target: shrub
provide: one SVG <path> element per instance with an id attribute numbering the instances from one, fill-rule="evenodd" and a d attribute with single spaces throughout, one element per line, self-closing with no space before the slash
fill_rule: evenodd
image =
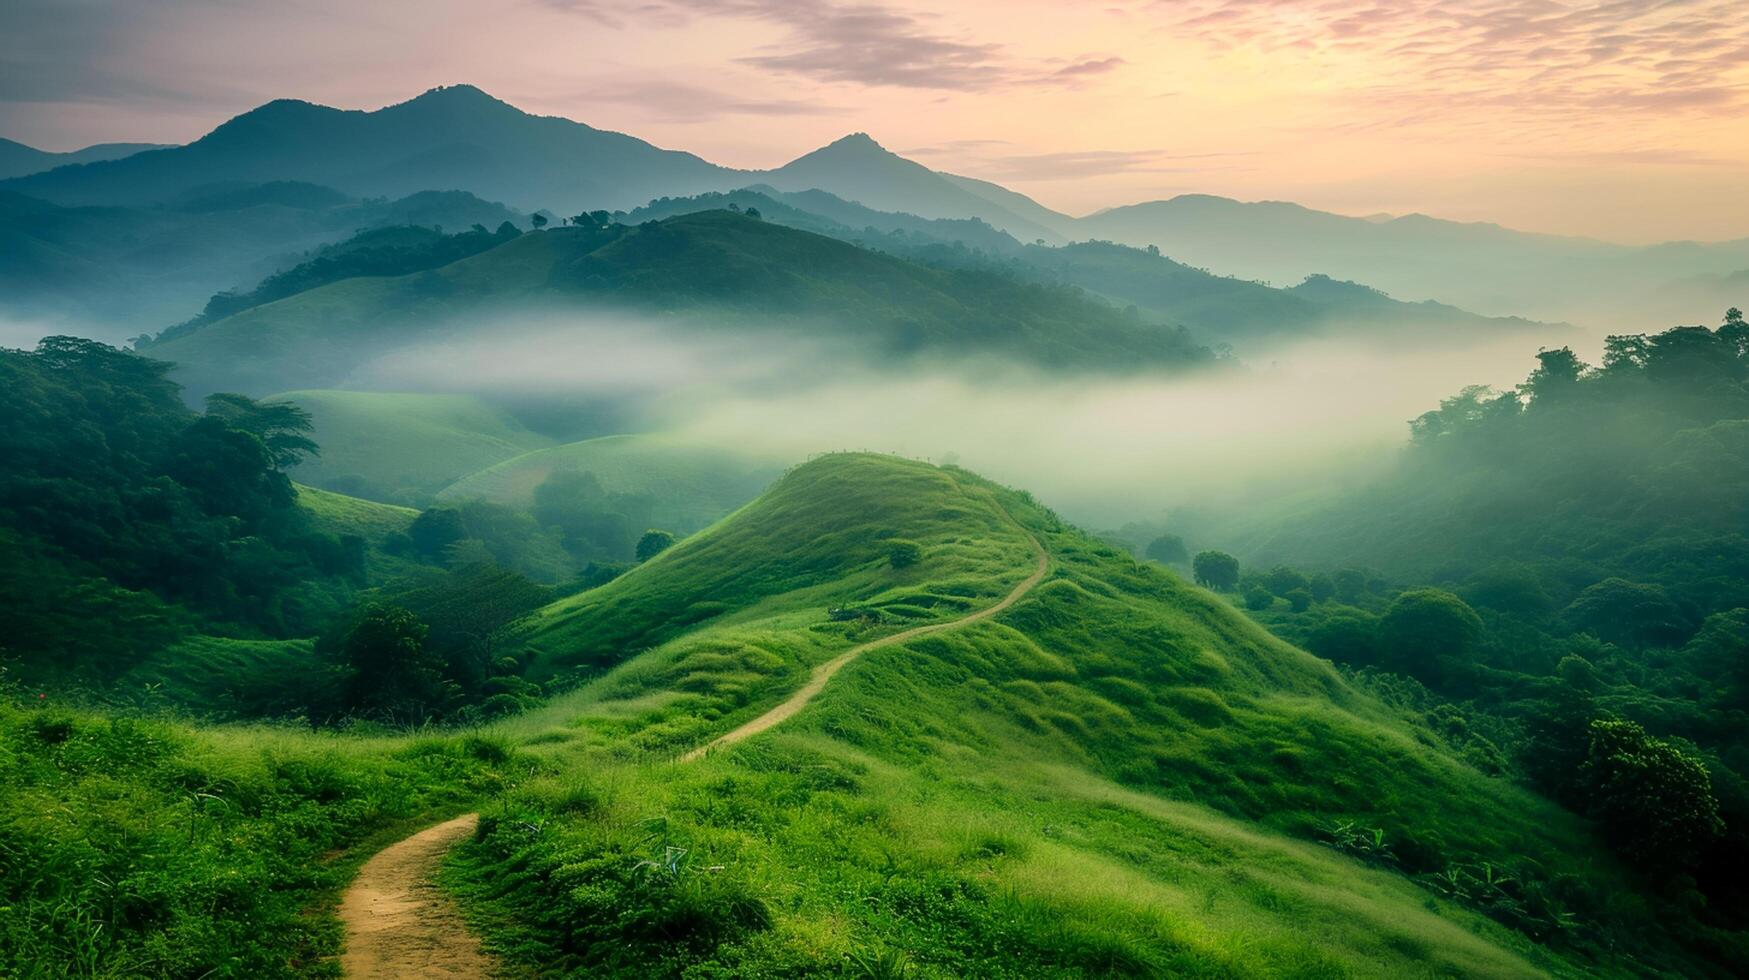
<path id="1" fill-rule="evenodd" d="M 922 549 L 920 545 L 913 541 L 898 539 L 888 541 L 888 561 L 894 569 L 905 569 L 918 564 L 922 557 Z"/>

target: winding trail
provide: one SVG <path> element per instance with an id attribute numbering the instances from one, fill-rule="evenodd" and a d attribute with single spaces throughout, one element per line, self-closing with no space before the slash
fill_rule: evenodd
<path id="1" fill-rule="evenodd" d="M 1027 534 L 1035 552 L 1036 566 L 1033 572 L 997 603 L 954 620 L 915 627 L 853 647 L 838 656 L 815 667 L 806 683 L 786 700 L 768 711 L 707 743 L 680 756 L 680 762 L 693 762 L 715 748 L 732 744 L 776 726 L 799 712 L 818 696 L 837 672 L 864 653 L 887 646 L 906 642 L 919 637 L 962 627 L 998 615 L 1021 599 L 1040 583 L 1048 573 L 1049 565 L 1047 553 L 1035 536 Z"/>
<path id="2" fill-rule="evenodd" d="M 495 964 L 469 930 L 452 901 L 431 880 L 446 851 L 473 833 L 480 815 L 473 812 L 425 829 L 383 850 L 366 862 L 343 896 L 339 911 L 347 942 L 340 962 L 344 975 L 355 980 L 390 980 L 394 978 L 479 978 L 493 975 Z M 1036 537 L 1023 531 L 1034 548 L 1036 564 L 1033 572 L 998 602 L 954 620 L 915 627 L 853 647 L 814 668 L 807 682 L 776 707 L 680 757 L 681 762 L 694 761 L 717 747 L 733 744 L 782 723 L 811 703 L 842 668 L 866 652 L 987 620 L 1011 607 L 1043 581 L 1049 570 L 1048 554 Z"/>
<path id="3" fill-rule="evenodd" d="M 347 940 L 341 963 L 344 975 L 355 980 L 388 980 L 392 978 L 482 978 L 492 975 L 494 963 L 467 928 L 454 902 L 431 881 L 439 862 L 451 847 L 474 832 L 479 814 L 470 813 L 425 829 L 381 851 L 366 862 L 344 895 L 338 912 Z"/>

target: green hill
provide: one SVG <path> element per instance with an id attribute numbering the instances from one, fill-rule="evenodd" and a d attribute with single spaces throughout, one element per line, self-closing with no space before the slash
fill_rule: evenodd
<path id="1" fill-rule="evenodd" d="M 431 496 L 463 476 L 547 445 L 550 440 L 528 430 L 505 412 L 469 395 L 308 390 L 285 392 L 267 400 L 293 402 L 310 413 L 314 423 L 312 436 L 321 448 L 320 454 L 301 463 L 291 474 L 300 481 L 374 499 L 415 500 Z"/>
<path id="2" fill-rule="evenodd" d="M 489 938 L 523 966 L 617 976 L 641 964 L 659 975 L 807 973 L 847 960 L 903 959 L 922 976 L 1149 975 L 1510 975 L 1634 969 L 1621 952 L 1684 963 L 1655 929 L 1634 920 L 1646 907 L 1578 820 L 1528 793 L 1466 767 L 1438 737 L 1351 688 L 1325 663 L 1275 640 L 1218 599 L 1067 528 L 1027 498 L 956 469 L 849 454 L 802 465 L 753 504 L 607 585 L 549 605 L 512 631 L 535 676 L 588 679 L 580 690 L 503 728 L 550 754 L 559 773 L 488 808 L 484 832 L 451 869 Z M 844 667 L 813 702 L 776 728 L 677 769 L 669 759 L 765 712 L 841 651 L 910 625 L 951 622 L 1008 594 L 1031 570 L 1034 538 L 1049 553 L 1049 578 L 995 618 L 871 651 Z M 1499 919 L 1492 923 L 1435 887 L 1440 874 L 1460 879 L 1487 864 L 1514 872 L 1514 912 L 1475 901 Z M 661 891 L 622 871 L 650 852 L 674 865 Z M 1552 953 L 1531 942 L 1564 931 L 1568 915 L 1585 924 Z M 894 541 L 914 542 L 920 560 L 894 568 Z"/>
<path id="3" fill-rule="evenodd" d="M 658 436 L 620 434 L 538 449 L 510 458 L 455 481 L 439 494 L 440 499 L 458 501 L 478 498 L 513 506 L 526 506 L 533 501 L 536 489 L 555 473 L 571 471 L 593 475 L 606 493 L 635 495 L 650 498 L 652 523 L 684 534 L 699 529 L 751 499 L 777 475 L 780 467 L 715 447 L 685 443 Z"/>
<path id="4" fill-rule="evenodd" d="M 1216 597 L 1090 539 L 1028 498 L 958 469 L 848 453 L 800 465 L 756 501 L 607 584 L 542 607 L 491 640 L 492 657 L 572 689 L 539 708 L 477 727 L 390 736 L 175 722 L 0 697 L 0 821 L 10 860 L 0 864 L 0 971 L 57 973 L 74 955 L 87 975 L 330 974 L 339 942 L 332 897 L 366 853 L 433 821 L 478 808 L 479 833 L 450 856 L 440 879 L 510 973 L 605 976 L 1546 976 L 1728 975 L 1730 961 L 1701 959 L 1706 934 L 1675 905 L 1651 903 L 1575 816 L 1462 762 L 1438 733 L 1350 686 L 1325 662 L 1275 640 Z M 304 643 L 198 639 L 150 682 L 258 695 L 324 678 L 277 672 L 308 654 Z M 923 623 L 942 629 L 863 652 L 782 724 L 692 761 L 675 760 L 784 701 L 819 663 Z M 333 530 L 390 529 L 405 512 L 302 492 Z M 1013 595 L 994 617 L 961 622 Z"/>
<path id="5" fill-rule="evenodd" d="M 1146 249 L 1097 240 L 1060 245 L 1026 244 L 976 219 L 924 219 L 909 214 L 877 211 L 818 190 L 787 194 L 762 185 L 731 192 L 662 199 L 622 217 L 627 224 L 718 208 L 756 208 L 766 221 L 820 234 L 936 267 L 996 270 L 1037 282 L 1064 284 L 1082 288 L 1119 306 L 1133 305 L 1147 314 L 1189 327 L 1204 341 L 1253 348 L 1269 342 L 1296 341 L 1322 335 L 1365 335 L 1373 340 L 1474 342 L 1483 333 L 1549 327 L 1518 318 L 1488 318 L 1434 302 L 1406 303 L 1364 286 L 1313 275 L 1289 290 L 1212 273 Z"/>
<path id="6" fill-rule="evenodd" d="M 710 211 L 634 226 L 568 227 L 528 235 L 436 270 L 403 277 L 349 279 L 251 309 L 149 346 L 152 356 L 179 363 L 179 376 L 195 390 L 269 391 L 335 385 L 378 356 L 417 343 L 470 336 L 465 325 L 493 313 L 534 309 L 603 309 L 661 315 L 693 329 L 841 343 L 856 356 L 892 361 L 916 354 L 999 358 L 1057 368 L 1134 369 L 1139 366 L 1184 367 L 1208 363 L 1212 355 L 1189 340 L 1183 330 L 1145 322 L 1071 289 L 1028 283 L 986 271 L 939 269 L 725 211 Z"/>

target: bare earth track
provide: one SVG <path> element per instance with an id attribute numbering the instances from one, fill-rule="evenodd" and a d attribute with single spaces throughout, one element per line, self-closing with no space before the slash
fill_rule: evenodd
<path id="1" fill-rule="evenodd" d="M 366 862 L 343 897 L 339 913 L 346 936 L 346 949 L 340 961 L 345 975 L 356 980 L 400 978 L 487 977 L 494 966 L 451 902 L 430 880 L 447 850 L 474 831 L 479 814 L 470 813 L 424 830 L 383 850 Z M 863 653 L 986 620 L 1008 609 L 1044 580 L 1049 568 L 1048 554 L 1035 537 L 1027 535 L 1035 550 L 1036 568 L 1000 601 L 955 620 L 915 627 L 859 645 L 814 668 L 806 684 L 774 708 L 680 757 L 681 762 L 695 761 L 716 747 L 729 745 L 769 729 L 796 715 L 822 692 L 834 675 Z"/>
<path id="2" fill-rule="evenodd" d="M 1048 558 L 1042 546 L 1028 535 L 1035 549 L 1036 566 L 1033 572 L 1002 599 L 996 603 L 955 620 L 916 627 L 856 646 L 815 668 L 805 684 L 781 704 L 713 740 L 682 755 L 680 762 L 694 761 L 717 747 L 732 744 L 769 729 L 794 716 L 822 692 L 833 676 L 849 663 L 864 653 L 887 646 L 903 643 L 926 635 L 958 628 L 995 616 L 1013 605 L 1042 581 L 1048 571 Z"/>
<path id="3" fill-rule="evenodd" d="M 339 913 L 346 937 L 346 949 L 340 960 L 345 976 L 362 980 L 386 980 L 390 978 L 482 978 L 490 975 L 494 965 L 464 923 L 452 901 L 430 880 L 447 849 L 474 832 L 479 815 L 467 814 L 426 829 L 383 850 L 367 861 L 343 897 Z"/>

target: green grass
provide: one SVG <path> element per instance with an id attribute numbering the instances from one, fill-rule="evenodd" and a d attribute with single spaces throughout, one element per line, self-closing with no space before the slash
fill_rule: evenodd
<path id="1" fill-rule="evenodd" d="M 346 736 L 256 725 L 197 729 L 185 723 L 103 714 L 36 703 L 20 705 L 0 699 L 0 975 L 19 978 L 71 978 L 336 976 L 341 933 L 331 913 L 339 891 L 368 853 L 419 826 L 435 821 L 538 771 L 538 763 L 495 742 L 458 734 L 439 738 Z"/>
<path id="2" fill-rule="evenodd" d="M 780 467 L 721 448 L 683 442 L 657 435 L 618 435 L 585 440 L 526 452 L 456 480 L 439 494 L 441 499 L 455 501 L 477 498 L 524 508 L 532 502 L 536 488 L 554 472 L 573 471 L 591 473 L 607 493 L 645 496 L 652 500 L 652 519 L 658 526 L 684 534 L 706 526 L 757 495 L 779 473 Z"/>
<path id="3" fill-rule="evenodd" d="M 450 875 L 493 945 L 517 964 L 589 975 L 797 975 L 901 957 L 920 975 L 1494 976 L 1696 968 L 1661 935 L 1651 908 L 1579 821 L 1550 803 L 1464 765 L 1447 745 L 1347 686 L 1325 663 L 1276 640 L 1219 599 L 1068 528 L 1024 497 L 957 470 L 852 454 L 803 465 L 749 507 L 614 583 L 558 603 L 525 621 L 519 638 L 538 664 L 586 674 L 636 654 L 546 707 L 502 723 L 498 731 L 548 756 L 565 775 L 494 804 L 483 837 L 456 857 Z M 1004 594 L 1031 566 L 1022 527 L 1045 542 L 1053 562 L 1048 582 L 994 620 L 877 650 L 846 667 L 811 706 L 778 728 L 687 766 L 672 759 L 779 702 L 816 665 L 848 646 L 917 620 L 829 622 L 829 605 L 908 607 L 912 616 L 948 619 Z M 1580 920 L 1552 949 L 1416 886 L 1409 876 L 1477 860 L 1521 870 Z M 1314 842 L 1333 822 L 1380 828 L 1403 873 L 1374 870 Z M 882 562 L 883 534 L 922 542 L 925 560 L 901 574 Z M 673 853 L 684 848 L 683 868 L 630 870 Z"/>
<path id="4" fill-rule="evenodd" d="M 369 583 L 377 584 L 411 574 L 429 567 L 413 559 L 387 553 L 383 547 L 385 539 L 392 534 L 405 532 L 419 512 L 411 508 L 377 502 L 297 484 L 298 505 L 306 510 L 317 530 L 336 535 L 358 535 L 366 541 L 366 578 Z"/>
<path id="5" fill-rule="evenodd" d="M 427 498 L 464 476 L 550 443 L 548 439 L 528 430 L 509 415 L 474 396 L 322 390 L 304 390 L 278 394 L 268 400 L 293 402 L 310 412 L 321 453 L 299 465 L 291 475 L 303 483 L 339 489 L 377 499 L 412 501 Z"/>
<path id="6" fill-rule="evenodd" d="M 322 735 L 252 725 L 205 728 L 0 704 L 0 882 L 4 882 L 0 972 L 32 976 L 74 962 L 73 975 L 323 975 L 334 947 L 333 892 L 364 852 L 415 821 L 479 807 L 482 830 L 449 858 L 443 880 L 511 974 L 594 976 L 1229 976 L 1358 977 L 1724 974 L 1691 955 L 1580 822 L 1547 802 L 1466 766 L 1443 741 L 1350 687 L 1326 664 L 1273 638 L 1218 598 L 1083 535 L 1025 497 L 960 470 L 867 455 L 836 455 L 798 467 L 758 500 L 611 583 L 543 607 L 495 644 L 577 689 L 486 729 L 420 738 Z M 811 705 L 776 728 L 685 765 L 675 757 L 780 702 L 817 665 L 852 645 L 916 623 L 950 621 L 1001 598 L 1031 571 L 1033 537 L 1050 553 L 1048 580 L 996 617 L 868 652 L 844 668 Z M 1532 877 L 1577 919 L 1547 943 L 1417 885 L 1414 875 L 1479 860 Z M 1338 820 L 1379 828 L 1396 867 L 1373 867 L 1317 841 Z M 234 641 L 202 641 L 189 659 L 247 672 L 250 652 Z M 916 565 L 892 567 L 894 538 L 921 546 Z M 846 605 L 867 615 L 835 620 L 826 610 Z"/>
<path id="7" fill-rule="evenodd" d="M 340 682 L 338 668 L 317 660 L 311 640 L 240 639 L 198 635 L 185 638 L 154 655 L 119 678 L 108 692 L 111 697 L 147 707 L 175 706 L 216 718 L 266 718 L 301 714 L 309 704 L 328 701 L 319 693 Z"/>

